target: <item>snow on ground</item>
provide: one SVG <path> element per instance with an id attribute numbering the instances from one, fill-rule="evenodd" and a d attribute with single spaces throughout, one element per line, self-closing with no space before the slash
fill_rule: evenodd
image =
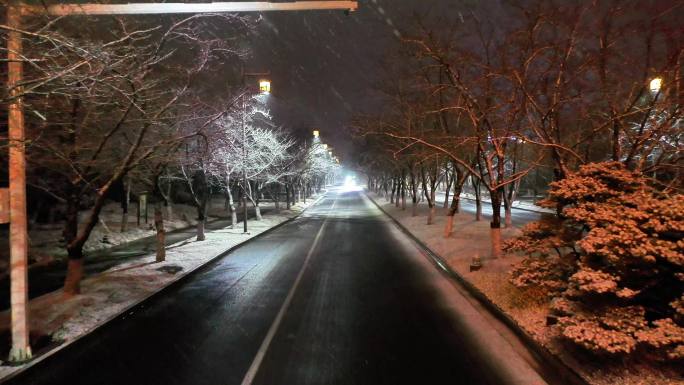
<path id="1" fill-rule="evenodd" d="M 514 200 L 512 203 L 512 207 L 515 208 L 543 213 L 555 213 L 555 211 L 551 209 L 545 208 L 537 205 L 530 201 Z M 476 198 L 474 194 L 466 193 L 462 193 L 460 196 L 463 198 L 471 200 L 475 200 Z M 486 193 L 482 198 L 482 202 L 491 203 L 490 199 L 486 197 Z"/>
<path id="2" fill-rule="evenodd" d="M 167 286 L 210 261 L 223 252 L 260 234 L 269 229 L 297 215 L 316 201 L 315 197 L 306 204 L 300 203 L 287 210 L 282 209 L 279 213 L 272 212 L 265 215 L 261 221 L 249 220 L 249 234 L 243 234 L 241 225 L 234 229 L 227 228 L 206 232 L 206 240 L 201 242 L 190 240 L 180 242 L 167 247 L 166 262 L 156 263 L 153 254 L 114 267 L 104 272 L 85 279 L 81 284 L 82 294 L 65 300 L 61 290 L 41 296 L 30 301 L 30 319 L 32 331 L 68 342 L 85 335 Z M 0 366 L 0 379 L 23 367 Z M 9 324 L 9 311 L 0 313 L 0 325 L 6 328 Z M 166 266 L 183 268 L 178 273 L 174 274 L 158 270 Z"/>
<path id="3" fill-rule="evenodd" d="M 490 259 L 490 229 L 488 220 L 475 221 L 474 215 L 469 213 L 460 213 L 455 216 L 452 236 L 444 239 L 444 229 L 446 222 L 446 210 L 438 207 L 434 225 L 426 225 L 428 210 L 427 203 L 419 204 L 418 215 L 413 217 L 409 201 L 406 210 L 396 207 L 387 200 L 373 193 L 368 193 L 386 212 L 400 223 L 434 252 L 442 257 L 452 270 L 472 284 L 500 309 L 510 316 L 521 327 L 538 342 L 544 346 L 583 376 L 591 385 L 665 385 L 684 384 L 684 379 L 670 368 L 654 368 L 644 364 L 640 365 L 617 363 L 611 366 L 603 362 L 597 362 L 575 350 L 571 351 L 568 345 L 562 343 L 554 328 L 546 326 L 546 317 L 548 313 L 548 302 L 531 290 L 520 290 L 510 283 L 508 274 L 512 266 L 521 260 L 521 257 L 508 255 L 498 259 Z M 506 240 L 519 234 L 523 224 L 513 222 L 512 228 L 502 228 L 502 240 Z M 474 256 L 480 256 L 483 261 L 483 269 L 470 273 L 470 263 Z M 540 211 L 547 210 L 530 204 L 532 211 Z"/>
<path id="4" fill-rule="evenodd" d="M 86 253 L 102 250 L 143 238 L 155 235 L 153 213 L 153 206 L 148 207 L 147 222 L 142 212 L 140 227 L 137 223 L 137 208 L 136 203 L 132 202 L 129 209 L 128 220 L 128 228 L 126 232 L 121 232 L 122 214 L 120 203 L 110 202 L 104 206 L 100 216 L 100 220 L 93 230 L 84 247 Z M 56 259 L 66 258 L 66 251 L 62 239 L 63 222 L 51 224 L 33 224 L 29 230 L 30 253 L 30 264 L 41 264 L 50 263 Z M 164 226 L 167 232 L 179 229 L 196 226 L 197 222 L 197 211 L 195 207 L 183 204 L 173 204 L 171 210 L 163 208 Z M 221 218 L 229 218 L 231 213 L 224 208 L 224 199 L 220 197 L 214 197 L 209 205 L 208 212 L 208 222 Z M 9 256 L 5 252 L 0 254 L 0 274 L 5 273 Z M 9 237 L 0 237 L 0 250 L 8 250 Z M 273 202 L 263 202 L 259 205 L 263 211 L 274 207 Z M 80 213 L 82 224 L 88 212 L 84 211 Z M 251 216 L 254 210 L 251 204 L 247 206 Z"/>

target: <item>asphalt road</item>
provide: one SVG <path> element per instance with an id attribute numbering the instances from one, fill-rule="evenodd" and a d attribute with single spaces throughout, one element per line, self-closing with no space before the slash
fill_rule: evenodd
<path id="1" fill-rule="evenodd" d="M 9 383 L 22 385 L 56 384 L 194 384 L 245 384 L 303 385 L 360 384 L 506 384 L 483 360 L 475 355 L 471 340 L 454 326 L 453 311 L 437 292 L 447 280 L 430 265 L 432 273 L 426 272 L 423 258 L 378 210 L 361 193 L 340 191 L 330 193 L 301 217 L 249 243 L 190 277 L 141 309 L 116 321 L 43 361 Z"/>

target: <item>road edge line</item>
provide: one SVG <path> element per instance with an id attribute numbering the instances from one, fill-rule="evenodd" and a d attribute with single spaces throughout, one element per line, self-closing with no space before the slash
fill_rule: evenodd
<path id="1" fill-rule="evenodd" d="M 516 321 L 507 314 L 487 297 L 483 292 L 459 274 L 449 267 L 444 258 L 430 248 L 395 218 L 382 208 L 380 204 L 364 190 L 365 196 L 386 216 L 423 251 L 424 251 L 435 268 L 441 271 L 449 278 L 460 286 L 497 319 L 510 329 L 514 334 L 542 365 L 549 367 L 559 373 L 561 379 L 572 385 L 590 385 L 574 368 L 568 365 L 559 357 L 540 344 L 518 325 Z"/>

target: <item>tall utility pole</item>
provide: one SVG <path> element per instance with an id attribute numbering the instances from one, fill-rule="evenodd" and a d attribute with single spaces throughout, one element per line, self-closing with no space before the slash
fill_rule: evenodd
<path id="1" fill-rule="evenodd" d="M 9 357 L 9 361 L 20 362 L 30 359 L 32 355 L 29 342 L 28 307 L 28 242 L 26 200 L 25 153 L 25 138 L 23 104 L 21 83 L 23 74 L 22 57 L 22 39 L 20 33 L 22 8 L 17 2 L 13 1 L 7 6 L 7 24 L 12 29 L 8 34 L 8 78 L 7 82 L 10 98 L 8 117 L 9 160 L 9 209 L 10 231 L 10 270 L 11 324 L 12 346 Z"/>
<path id="2" fill-rule="evenodd" d="M 23 15 L 45 15 L 58 16 L 81 15 L 130 15 L 155 14 L 212 13 L 321 10 L 334 10 L 355 11 L 358 7 L 357 1 L 298 1 L 281 3 L 261 2 L 168 3 L 86 4 L 60 4 L 45 6 L 39 6 L 23 4 L 18 0 L 10 0 L 7 6 L 7 25 L 9 29 L 7 45 L 8 55 L 8 79 L 7 83 L 10 95 L 8 126 L 9 152 L 9 199 L 10 249 L 11 309 L 12 346 L 9 358 L 10 362 L 22 362 L 31 358 L 31 350 L 29 342 L 28 301 L 28 236 L 27 229 L 25 160 L 25 135 L 21 85 L 23 72 L 21 19 Z M 0 207 L 4 207 L 6 202 L 0 202 Z"/>

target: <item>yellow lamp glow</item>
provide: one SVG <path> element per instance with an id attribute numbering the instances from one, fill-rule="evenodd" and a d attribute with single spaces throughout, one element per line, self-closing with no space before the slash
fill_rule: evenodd
<path id="1" fill-rule="evenodd" d="M 657 77 L 653 79 L 652 79 L 649 84 L 650 91 L 655 94 L 659 92 L 662 86 L 662 78 L 658 77 Z"/>
<path id="2" fill-rule="evenodd" d="M 313 136 L 316 138 L 320 138 L 319 137 L 320 134 L 318 130 L 314 130 L 313 132 Z"/>
<path id="3" fill-rule="evenodd" d="M 265 94 L 269 94 L 271 91 L 271 82 L 268 80 L 261 80 L 259 83 L 259 89 L 261 93 Z"/>
<path id="4" fill-rule="evenodd" d="M 327 144 L 323 144 L 323 148 L 327 150 L 328 146 Z"/>

